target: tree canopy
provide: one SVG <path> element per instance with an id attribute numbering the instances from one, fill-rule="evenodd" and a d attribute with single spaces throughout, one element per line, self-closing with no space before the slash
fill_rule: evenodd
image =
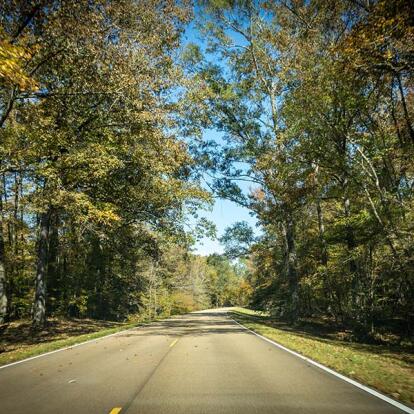
<path id="1" fill-rule="evenodd" d="M 294 323 L 299 317 L 320 314 L 350 325 L 358 332 L 375 334 L 376 329 L 392 324 L 409 335 L 413 327 L 413 141 L 412 137 L 413 107 L 413 8 L 409 1 L 347 1 L 202 1 L 198 21 L 207 43 L 204 51 L 197 45 L 191 45 L 186 55 L 193 87 L 187 94 L 191 103 L 187 109 L 195 128 L 215 128 L 223 133 L 226 142 L 219 150 L 199 149 L 199 158 L 208 157 L 215 188 L 219 194 L 249 208 L 258 217 L 262 232 L 260 240 L 250 242 L 250 252 L 255 264 L 253 303 Z M 228 229 L 224 238 L 230 255 L 240 246 L 246 229 L 239 225 Z M 244 195 L 238 182 L 251 181 L 251 192 Z"/>
<path id="2" fill-rule="evenodd" d="M 120 320 L 140 311 L 153 316 L 212 306 L 242 304 L 268 310 L 293 324 L 303 317 L 319 315 L 351 327 L 357 337 L 372 337 L 390 329 L 402 337 L 413 334 L 414 258 L 414 129 L 413 125 L 414 11 L 410 1 L 201 0 L 195 4 L 185 0 L 59 1 L 4 0 L 0 2 L 0 219 L 0 322 L 31 315 L 35 329 L 44 326 L 48 315 L 85 316 Z M 258 220 L 260 232 L 239 221 L 220 236 L 227 255 L 198 256 L 191 251 L 197 235 L 214 235 L 214 225 L 200 218 L 190 231 L 187 220 L 216 197 L 223 197 L 247 208 Z M 186 30 L 197 31 L 202 40 L 193 44 L 182 37 Z M 207 140 L 205 130 L 215 130 L 223 139 Z"/>

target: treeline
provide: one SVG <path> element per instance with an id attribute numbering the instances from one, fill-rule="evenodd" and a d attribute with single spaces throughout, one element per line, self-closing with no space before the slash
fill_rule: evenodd
<path id="1" fill-rule="evenodd" d="M 150 317 L 231 302 L 240 279 L 223 281 L 217 275 L 216 267 L 190 253 L 191 235 L 184 231 L 186 211 L 195 209 L 210 198 L 201 188 L 193 174 L 194 162 L 183 140 L 177 137 L 177 88 L 183 84 L 182 73 L 175 62 L 182 32 L 191 15 L 191 8 L 184 2 L 148 0 L 103 1 L 5 0 L 0 2 L 0 159 L 0 322 L 32 316 L 35 329 L 43 327 L 48 315 L 101 318 L 121 320 L 132 314 L 147 313 Z"/>
<path id="2" fill-rule="evenodd" d="M 137 309 L 140 302 L 139 294 L 151 283 L 138 276 L 159 259 L 161 246 L 182 238 L 182 203 L 199 203 L 206 195 L 190 180 L 191 159 L 184 145 L 169 130 L 171 107 L 169 95 L 179 80 L 172 56 L 178 45 L 180 33 L 189 16 L 189 10 L 175 6 L 174 2 L 142 1 L 102 2 L 101 1 L 1 1 L 2 58 L 1 121 L 1 210 L 2 228 L 0 282 L 1 320 L 32 315 L 34 327 L 43 327 L 47 314 L 58 312 L 75 316 L 85 315 L 100 318 L 119 318 Z"/>
<path id="3" fill-rule="evenodd" d="M 267 309 L 291 322 L 307 316 L 326 316 L 352 328 L 357 337 L 376 337 L 383 332 L 393 331 L 400 338 L 413 335 L 414 309 L 414 110 L 413 78 L 414 62 L 414 10 L 409 0 L 377 1 L 203 1 L 199 21 L 206 40 L 205 48 L 190 44 L 186 53 L 187 69 L 194 86 L 188 94 L 187 112 L 193 123 L 188 125 L 189 130 L 206 127 L 215 128 L 224 134 L 224 144 L 207 142 L 198 150 L 199 158 L 216 178 L 211 183 L 219 194 L 251 209 L 258 217 L 263 233 L 254 241 L 252 231 L 242 222 L 229 229 L 225 238 L 231 253 L 246 254 L 248 246 L 255 265 L 253 306 Z M 242 181 L 250 182 L 251 190 L 247 197 L 239 186 Z"/>
<path id="4" fill-rule="evenodd" d="M 278 1 L 200 1 L 194 9 L 203 41 L 199 45 L 189 44 L 182 54 L 182 36 L 193 16 L 190 3 L 171 0 L 107 1 L 0 0 L 0 321 L 31 316 L 36 329 L 43 326 L 48 315 L 122 319 L 138 312 L 153 316 L 207 307 L 249 303 L 267 309 L 293 323 L 305 316 L 327 317 L 352 328 L 357 337 L 375 337 L 385 331 L 394 331 L 401 338 L 412 335 L 414 314 L 414 128 L 413 124 L 414 14 L 411 1 Z M 258 219 L 262 231 L 258 237 L 242 222 L 229 229 L 223 238 L 230 256 L 249 256 L 249 260 L 238 264 L 217 255 L 203 258 L 191 254 L 192 235 L 186 229 L 186 217 L 211 198 L 201 185 L 202 177 L 216 194 L 248 207 Z M 212 142 L 201 139 L 205 128 L 220 130 L 224 139 Z"/>

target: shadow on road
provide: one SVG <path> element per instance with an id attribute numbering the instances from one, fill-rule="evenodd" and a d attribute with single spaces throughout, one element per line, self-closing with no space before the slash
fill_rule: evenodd
<path id="1" fill-rule="evenodd" d="M 154 336 L 154 335 L 179 337 L 188 336 L 193 336 L 236 333 L 250 333 L 226 317 L 223 313 L 217 312 L 204 312 L 202 313 L 194 313 L 158 322 L 146 327 L 142 327 L 136 330 L 129 331 L 117 336 L 122 337 L 147 336 Z"/>

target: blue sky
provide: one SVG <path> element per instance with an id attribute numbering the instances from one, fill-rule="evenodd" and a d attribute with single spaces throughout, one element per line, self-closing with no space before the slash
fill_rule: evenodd
<path id="1" fill-rule="evenodd" d="M 215 204 L 211 212 L 204 212 L 201 216 L 205 217 L 214 222 L 217 228 L 217 236 L 220 237 L 223 233 L 226 227 L 227 227 L 238 221 L 247 221 L 253 228 L 257 220 L 249 215 L 249 210 L 230 201 L 217 198 Z M 212 240 L 205 238 L 195 245 L 195 253 L 202 255 L 207 255 L 213 253 L 223 253 L 223 249 L 218 240 Z"/>
<path id="2" fill-rule="evenodd" d="M 250 214 L 248 209 L 228 200 L 220 199 L 216 198 L 214 205 L 211 211 L 203 211 L 199 212 L 199 217 L 204 217 L 211 221 L 216 225 L 218 239 L 224 232 L 226 227 L 230 226 L 234 223 L 240 221 L 245 221 L 255 228 L 257 222 L 256 218 Z M 201 255 L 208 255 L 214 253 L 223 253 L 223 247 L 216 238 L 215 240 L 205 238 L 194 245 L 194 252 Z M 193 21 L 186 29 L 184 37 L 184 46 L 189 43 L 194 43 L 200 46 L 203 51 L 205 50 L 205 43 L 196 28 Z M 214 140 L 219 143 L 223 142 L 222 138 L 222 133 L 212 130 L 208 130 L 204 132 L 205 139 Z M 251 185 L 247 183 L 239 183 L 240 187 L 247 193 L 249 192 Z"/>
<path id="3" fill-rule="evenodd" d="M 200 211 L 198 216 L 204 217 L 211 221 L 216 225 L 217 231 L 217 238 L 223 235 L 226 228 L 239 221 L 246 221 L 253 228 L 257 231 L 256 226 L 257 221 L 255 217 L 250 214 L 250 210 L 231 201 L 223 199 L 217 198 L 211 211 Z M 214 253 L 223 253 L 223 247 L 217 239 L 213 240 L 208 238 L 204 238 L 194 246 L 195 253 L 202 255 L 208 255 Z M 222 133 L 209 129 L 204 132 L 204 139 L 213 140 L 221 144 L 223 142 Z M 249 193 L 251 188 L 253 188 L 253 184 L 240 181 L 239 186 L 247 195 Z"/>

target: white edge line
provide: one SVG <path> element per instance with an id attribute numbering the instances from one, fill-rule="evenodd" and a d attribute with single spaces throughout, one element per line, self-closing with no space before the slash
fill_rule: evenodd
<path id="1" fill-rule="evenodd" d="M 0 370 L 19 364 L 50 355 L 59 352 L 70 349 L 75 348 L 79 346 L 89 344 L 87 343 L 97 342 L 106 338 L 119 335 L 128 331 L 139 328 L 139 326 L 135 326 L 130 328 L 100 337 L 92 339 L 82 342 L 61 348 L 27 358 L 17 361 L 1 366 L 0 365 Z"/>
<path id="2" fill-rule="evenodd" d="M 256 336 L 287 352 L 296 356 L 303 360 L 345 381 L 390 404 L 394 406 L 407 413 L 414 414 L 414 410 L 407 406 L 375 390 L 339 373 L 319 363 L 296 352 L 260 334 L 259 334 L 243 325 L 234 319 L 230 316 L 231 320 Z"/>
<path id="3" fill-rule="evenodd" d="M 138 325 L 133 327 L 120 331 L 100 337 L 92 339 L 82 342 L 58 349 L 37 355 L 17 361 L 4 365 L 0 366 L 0 370 L 6 368 L 32 360 L 42 357 L 46 356 L 62 351 L 74 348 L 83 345 L 101 340 L 109 337 L 116 336 L 129 331 L 142 327 Z M 149 323 L 154 323 L 158 322 L 158 320 L 154 320 Z M 172 318 L 176 315 L 171 315 L 168 319 Z M 190 313 L 195 313 L 194 311 Z"/>

